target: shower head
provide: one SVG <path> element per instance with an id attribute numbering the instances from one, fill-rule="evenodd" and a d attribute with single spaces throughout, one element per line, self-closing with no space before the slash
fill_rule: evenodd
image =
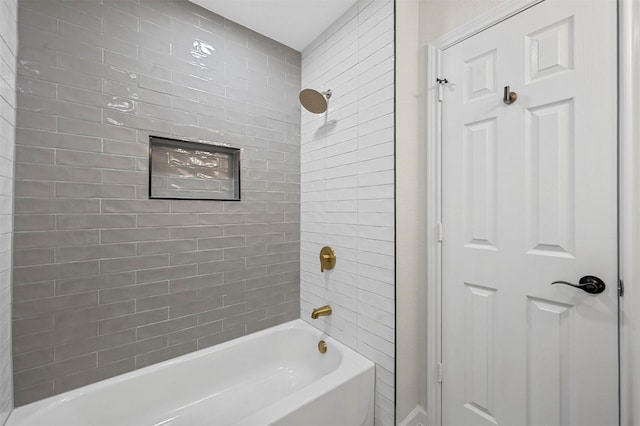
<path id="1" fill-rule="evenodd" d="M 303 89 L 299 95 L 299 99 L 302 106 L 310 112 L 317 114 L 321 114 L 327 110 L 328 102 L 333 92 L 330 90 L 319 92 L 313 89 Z"/>

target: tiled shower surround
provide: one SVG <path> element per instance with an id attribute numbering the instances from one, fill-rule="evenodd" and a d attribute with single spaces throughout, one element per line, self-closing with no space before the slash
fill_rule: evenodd
<path id="1" fill-rule="evenodd" d="M 0 425 L 4 423 L 13 406 L 12 387 L 11 332 L 11 266 L 13 189 L 15 138 L 15 118 L 16 96 L 15 90 L 16 76 L 17 30 L 17 0 L 0 0 Z"/>
<path id="2" fill-rule="evenodd" d="M 395 295 L 394 212 L 394 0 L 361 0 L 302 52 L 302 86 L 322 90 L 332 89 L 328 113 L 319 115 L 303 112 L 301 131 L 302 178 L 301 225 L 301 317 L 376 362 L 376 396 L 375 425 L 394 425 L 394 413 Z M 323 245 L 333 246 L 337 257 L 335 269 L 321 273 L 317 255 Z M 332 305 L 333 315 L 315 320 L 310 320 L 311 309 L 327 303 Z"/>
<path id="3" fill-rule="evenodd" d="M 299 317 L 300 111 L 297 96 L 300 85 L 300 53 L 183 0 L 20 0 L 17 105 L 13 318 L 13 362 L 16 405 L 20 405 L 202 348 Z M 148 135 L 180 138 L 241 148 L 241 202 L 166 200 L 148 200 Z M 13 3 L 3 0 L 0 8 Z"/>

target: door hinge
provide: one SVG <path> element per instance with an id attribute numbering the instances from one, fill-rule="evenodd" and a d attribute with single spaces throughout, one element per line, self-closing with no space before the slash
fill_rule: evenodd
<path id="1" fill-rule="evenodd" d="M 437 373 L 438 379 L 438 383 L 442 383 L 443 381 L 443 365 L 442 363 L 438 363 L 438 375 Z"/>
<path id="2" fill-rule="evenodd" d="M 623 280 L 619 279 L 618 288 L 618 293 L 619 297 L 623 297 L 624 293 L 624 284 Z"/>
<path id="3" fill-rule="evenodd" d="M 442 223 L 439 223 L 438 225 L 437 234 L 438 238 L 438 242 L 442 242 L 443 240 L 443 227 Z"/>

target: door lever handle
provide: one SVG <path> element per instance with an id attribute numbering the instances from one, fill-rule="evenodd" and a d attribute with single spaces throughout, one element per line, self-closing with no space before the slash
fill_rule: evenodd
<path id="1" fill-rule="evenodd" d="M 580 279 L 579 284 L 574 284 L 569 282 L 563 281 L 555 281 L 550 284 L 552 285 L 557 284 L 561 284 L 570 286 L 576 288 L 578 288 L 588 293 L 593 294 L 597 294 L 601 293 L 605 290 L 606 286 L 604 282 L 600 278 L 593 276 L 584 276 Z"/>

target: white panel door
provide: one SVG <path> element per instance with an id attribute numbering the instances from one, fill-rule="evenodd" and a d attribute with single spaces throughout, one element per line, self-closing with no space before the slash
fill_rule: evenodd
<path id="1" fill-rule="evenodd" d="M 443 77 L 449 80 L 443 88 L 442 191 L 443 240 L 442 245 L 442 420 L 444 425 L 545 425 L 616 425 L 618 420 L 617 335 L 617 246 L 616 3 L 611 0 L 547 0 L 442 52 Z M 607 288 L 598 295 L 565 285 L 551 285 L 555 280 L 576 283 L 582 276 L 597 276 L 605 282 Z M 504 86 L 517 93 L 518 99 L 509 106 L 503 102 Z"/>

